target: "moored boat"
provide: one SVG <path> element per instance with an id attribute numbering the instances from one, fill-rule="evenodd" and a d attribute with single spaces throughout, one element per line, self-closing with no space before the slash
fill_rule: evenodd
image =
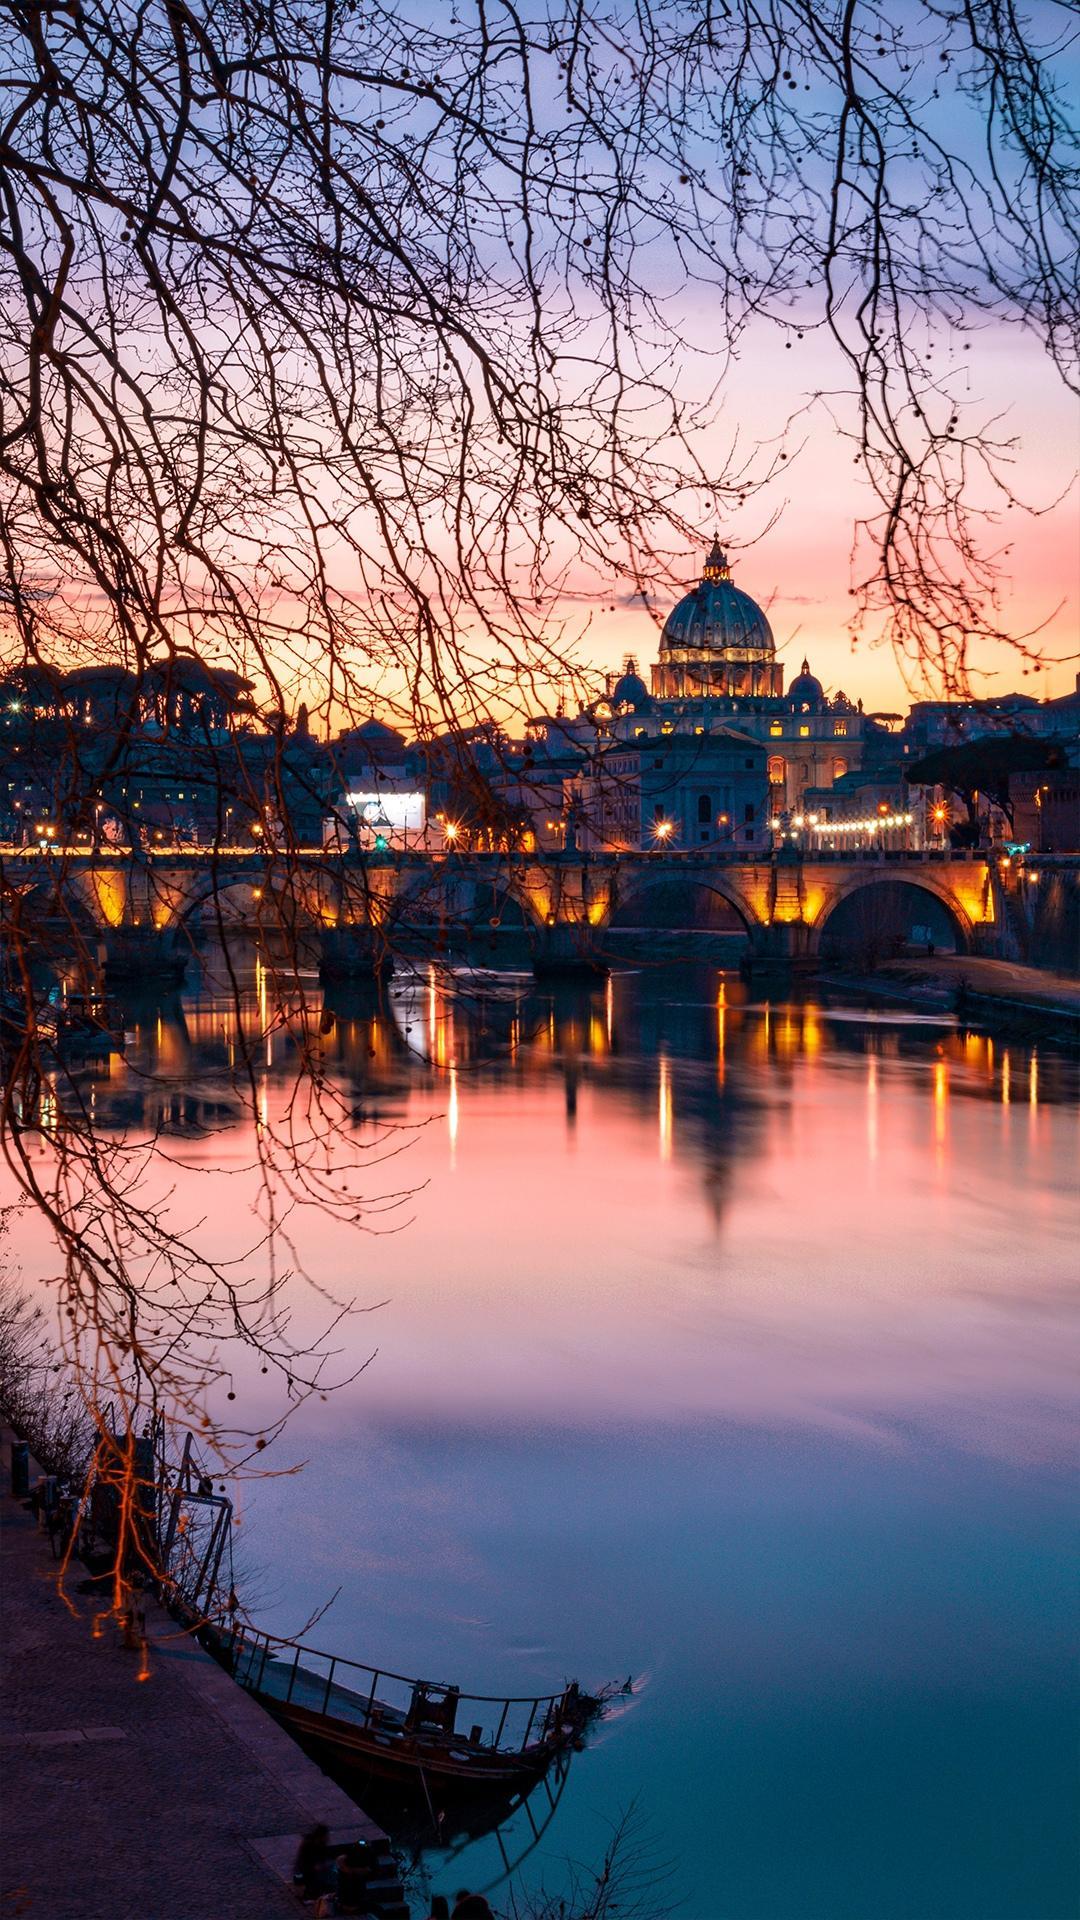
<path id="1" fill-rule="evenodd" d="M 235 1679 L 258 1699 L 328 1770 L 388 1782 L 413 1791 L 433 1809 L 460 1798 L 508 1798 L 529 1792 L 558 1756 L 576 1748 L 603 1709 L 603 1696 L 588 1695 L 574 1682 L 553 1696 L 468 1696 L 455 1686 L 415 1680 L 237 1625 L 228 1632 L 222 1649 Z"/>

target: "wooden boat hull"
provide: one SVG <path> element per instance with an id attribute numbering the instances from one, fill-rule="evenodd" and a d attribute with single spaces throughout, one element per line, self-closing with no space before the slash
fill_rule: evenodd
<path id="1" fill-rule="evenodd" d="M 556 1756 L 574 1743 L 574 1732 L 536 1744 L 516 1755 L 470 1747 L 466 1741 L 438 1743 L 398 1733 L 384 1734 L 263 1693 L 257 1695 L 261 1703 L 319 1762 L 338 1775 L 343 1771 L 405 1787 L 424 1799 L 433 1798 L 441 1804 L 449 1796 L 502 1798 L 528 1793 L 548 1769 Z"/>

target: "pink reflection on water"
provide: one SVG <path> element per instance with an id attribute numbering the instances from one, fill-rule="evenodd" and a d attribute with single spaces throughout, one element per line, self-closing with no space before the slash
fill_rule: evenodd
<path id="1" fill-rule="evenodd" d="M 331 1174 L 344 1190 L 403 1198 L 365 1218 L 363 1232 L 302 1204 L 288 1223 L 298 1270 L 288 1294 L 301 1340 L 325 1319 L 324 1295 L 387 1306 L 344 1323 L 336 1369 L 344 1375 L 377 1345 L 379 1357 L 358 1383 L 304 1422 L 415 1418 L 522 1427 L 730 1421 L 860 1431 L 892 1446 L 907 1421 L 946 1425 L 977 1446 L 1019 1455 L 1059 1448 L 1072 1387 L 1066 1360 L 1072 1315 L 1072 1163 L 1078 1128 L 1071 1104 L 1040 1091 L 1038 1058 L 1022 1054 L 1030 1126 L 1013 1138 L 1010 1101 L 1021 1055 L 974 1036 L 913 1039 L 911 1026 L 885 1019 L 845 1027 L 818 1006 L 740 1004 L 728 982 L 700 1006 L 699 1038 L 639 1042 L 621 1019 L 619 982 L 567 1013 L 516 1008 L 505 1045 L 485 1053 L 481 1035 L 433 973 L 417 997 L 338 1023 L 334 1071 L 353 1076 L 356 1119 L 330 1138 Z M 239 1258 L 256 1240 L 259 1199 L 251 1123 L 242 1118 L 209 1134 L 172 1136 L 161 1180 L 172 1218 L 208 1255 Z M 99 1101 L 168 1089 L 175 1070 L 189 1090 L 212 1088 L 211 1045 L 223 1046 L 220 1008 L 188 1010 L 185 1046 L 161 1022 L 97 1089 Z M 257 1084 L 261 1128 L 297 1125 L 296 1086 L 284 1043 Z M 40 1222 L 23 1219 L 20 1252 L 28 1276 L 51 1272 L 50 1242 Z M 236 1383 L 247 1421 L 269 1408 L 269 1383 L 255 1374 Z M 423 1051 L 402 1045 L 407 1015 L 422 1006 Z"/>

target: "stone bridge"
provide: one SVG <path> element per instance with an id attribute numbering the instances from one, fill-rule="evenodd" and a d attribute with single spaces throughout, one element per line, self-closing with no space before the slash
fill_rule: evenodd
<path id="1" fill-rule="evenodd" d="M 873 912 L 874 889 L 914 889 L 939 902 L 957 949 L 1033 959 L 1039 908 L 1050 893 L 1066 904 L 1069 925 L 1075 917 L 1080 857 L 1038 857 L 1017 865 L 991 853 L 902 852 L 799 855 L 791 850 L 747 859 L 702 851 L 609 854 L 357 853 L 316 848 L 285 851 L 270 846 L 253 849 L 158 848 L 152 851 L 0 848 L 0 888 L 7 939 L 37 935 L 66 922 L 74 934 L 103 943 L 106 964 L 115 975 L 181 972 L 193 922 L 210 917 L 314 934 L 321 943 L 324 970 L 331 975 L 366 974 L 389 962 L 390 949 L 412 929 L 449 933 L 514 926 L 528 932 L 538 969 L 602 968 L 606 930 L 638 926 L 723 927 L 746 931 L 753 954 L 781 961 L 810 962 L 828 938 L 830 923 L 843 903 L 857 898 Z"/>

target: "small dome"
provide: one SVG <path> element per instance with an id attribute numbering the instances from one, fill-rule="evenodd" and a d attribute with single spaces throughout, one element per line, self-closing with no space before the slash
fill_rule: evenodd
<path id="1" fill-rule="evenodd" d="M 804 658 L 800 672 L 788 689 L 787 698 L 792 707 L 798 710 L 812 710 L 821 706 L 824 701 L 824 691 L 821 683 L 810 671 L 808 660 Z"/>
<path id="2" fill-rule="evenodd" d="M 616 711 L 623 707 L 628 707 L 636 713 L 649 711 L 652 705 L 652 699 L 647 687 L 636 671 L 636 662 L 628 657 L 623 673 L 610 693 L 610 703 Z"/>
<path id="3" fill-rule="evenodd" d="M 728 648 L 738 650 L 740 658 L 748 653 L 772 657 L 776 647 L 766 615 L 751 597 L 733 584 L 726 554 L 715 539 L 704 567 L 700 584 L 680 601 L 666 620 L 661 639 L 661 655 L 672 648 L 722 656 Z"/>

